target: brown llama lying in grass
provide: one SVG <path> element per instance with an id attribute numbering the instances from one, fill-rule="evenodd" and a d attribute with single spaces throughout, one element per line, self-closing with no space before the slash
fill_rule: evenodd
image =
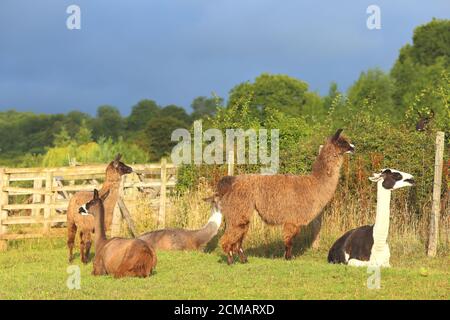
<path id="1" fill-rule="evenodd" d="M 91 233 L 94 232 L 94 220 L 92 216 L 83 216 L 78 213 L 79 207 L 84 204 L 92 198 L 93 193 L 89 191 L 82 191 L 74 194 L 70 199 L 67 211 L 67 222 L 68 238 L 67 243 L 69 250 L 69 262 L 73 261 L 73 250 L 75 238 L 78 229 L 80 233 L 80 255 L 82 263 L 88 263 L 89 255 L 91 244 Z M 120 161 L 122 155 L 118 154 L 114 160 L 107 166 L 106 171 L 105 180 L 102 187 L 99 192 L 102 195 L 109 191 L 109 195 L 104 204 L 106 217 L 105 220 L 106 229 L 109 230 L 112 221 L 113 211 L 118 199 L 121 176 L 132 172 L 132 168 Z"/>
<path id="2" fill-rule="evenodd" d="M 95 254 L 92 275 L 99 275 L 109 274 L 117 278 L 129 276 L 144 277 L 151 275 L 153 269 L 155 268 L 157 260 L 155 252 L 152 247 L 148 246 L 144 241 L 137 239 L 112 238 L 108 240 L 105 233 L 105 209 L 103 204 L 110 191 L 108 191 L 100 197 L 98 192 L 95 188 L 92 200 L 79 208 L 79 214 L 83 216 L 93 215 L 95 222 Z"/>
<path id="3" fill-rule="evenodd" d="M 285 246 L 285 259 L 291 259 L 293 238 L 297 235 L 301 226 L 305 226 L 317 216 L 331 199 L 337 186 L 343 161 L 344 153 L 354 152 L 354 146 L 345 138 L 340 135 L 343 129 L 339 129 L 332 137 L 328 138 L 323 148 L 313 164 L 312 173 L 304 176 L 288 175 L 254 175 L 226 176 L 219 181 L 216 195 L 219 199 L 220 206 L 226 222 L 226 229 L 221 241 L 222 247 L 227 257 L 228 264 L 233 263 L 233 254 L 239 254 L 241 262 L 246 263 L 247 259 L 242 248 L 242 243 L 249 228 L 250 219 L 255 209 L 264 222 L 271 225 L 283 225 L 283 234 Z"/>
<path id="4" fill-rule="evenodd" d="M 217 201 L 214 201 L 214 197 L 203 199 L 212 203 L 213 205 L 212 214 L 209 220 L 202 228 L 195 230 L 187 230 L 179 228 L 170 228 L 148 232 L 138 237 L 140 239 L 144 240 L 147 244 L 151 246 L 156 250 L 197 250 L 204 247 L 217 233 L 219 228 L 220 228 L 222 217 Z"/>

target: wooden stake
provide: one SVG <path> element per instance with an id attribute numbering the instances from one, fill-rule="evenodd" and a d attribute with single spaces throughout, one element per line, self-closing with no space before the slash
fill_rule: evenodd
<path id="1" fill-rule="evenodd" d="M 34 190 L 43 188 L 42 187 L 43 181 L 42 179 L 35 179 L 33 182 L 33 188 Z M 33 193 L 33 203 L 41 203 L 42 199 L 42 194 L 38 193 Z M 41 210 L 39 209 L 32 209 L 32 216 L 37 217 L 39 216 Z"/>
<path id="2" fill-rule="evenodd" d="M 126 219 L 125 220 L 127 223 L 130 231 L 133 237 L 136 237 L 137 235 L 136 229 L 130 213 L 127 208 L 122 197 L 119 197 L 118 201 L 118 205 L 121 211 L 122 217 Z"/>
<path id="3" fill-rule="evenodd" d="M 8 197 L 8 193 L 3 191 L 3 187 L 4 188 L 9 186 L 9 177 L 6 173 L 5 175 L 5 169 L 0 167 L 0 251 L 4 251 L 7 250 L 7 240 L 1 239 L 1 237 L 5 235 L 6 234 L 8 230 L 7 225 L 3 225 L 3 221 L 7 220 L 8 216 L 8 211 L 3 209 L 4 205 L 8 205 L 9 198 Z"/>
<path id="4" fill-rule="evenodd" d="M 167 160 L 164 158 L 162 158 L 161 163 L 161 178 L 160 197 L 160 201 L 159 212 L 157 222 L 158 227 L 160 228 L 164 228 L 165 226 L 166 203 L 166 194 L 167 174 L 167 170 L 166 168 L 167 164 Z"/>
<path id="5" fill-rule="evenodd" d="M 48 191 L 45 195 L 45 202 L 46 206 L 44 209 L 44 220 L 49 220 L 51 216 L 52 212 L 52 209 L 50 205 L 52 204 L 53 200 L 52 190 L 53 184 L 53 172 L 47 172 L 45 176 L 45 191 Z M 50 223 L 48 222 L 44 222 L 44 233 L 49 231 L 50 227 Z"/>
<path id="6" fill-rule="evenodd" d="M 444 150 L 444 132 L 439 131 L 441 132 L 437 132 L 436 141 L 435 166 L 434 178 L 433 191 L 433 198 L 431 214 L 430 227 L 428 247 L 428 256 L 432 257 L 436 256 L 436 254 L 439 236 L 439 228 L 440 206 L 441 187 L 442 181 L 443 158 Z"/>

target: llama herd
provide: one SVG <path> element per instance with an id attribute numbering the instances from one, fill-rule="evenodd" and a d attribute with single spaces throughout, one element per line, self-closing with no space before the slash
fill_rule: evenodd
<path id="1" fill-rule="evenodd" d="M 303 226 L 308 224 L 317 217 L 332 198 L 338 185 L 341 167 L 346 153 L 354 153 L 355 147 L 348 139 L 341 135 L 341 128 L 334 135 L 328 138 L 313 164 L 311 174 L 302 176 L 292 175 L 261 175 L 253 174 L 223 177 L 218 183 L 214 195 L 204 200 L 211 202 L 212 214 L 208 222 L 199 230 L 169 229 L 151 231 L 133 239 L 117 238 L 106 239 L 106 231 L 110 228 L 114 207 L 117 202 L 121 176 L 133 172 L 132 168 L 121 162 L 120 154 L 107 166 L 105 182 L 99 191 L 89 192 L 78 192 L 71 198 L 67 214 L 69 261 L 73 260 L 74 240 L 78 229 L 80 234 L 80 256 L 83 263 L 88 263 L 92 234 L 95 233 L 95 254 L 92 275 L 110 274 L 115 277 L 135 276 L 144 277 L 150 276 L 157 263 L 156 250 L 196 250 L 203 247 L 217 234 L 223 216 L 226 224 L 225 231 L 221 239 L 221 245 L 229 264 L 234 263 L 234 255 L 237 255 L 242 263 L 248 262 L 242 244 L 248 231 L 252 215 L 255 210 L 264 222 L 270 225 L 282 225 L 285 248 L 285 259 L 291 259 L 293 240 Z M 414 185 L 414 178 L 409 174 L 392 169 L 385 169 L 369 178 L 377 184 L 377 197 L 376 220 L 374 225 L 364 226 L 348 231 L 333 244 L 328 255 L 328 263 L 342 263 L 354 266 L 379 266 L 388 267 L 390 254 L 387 239 L 389 227 L 390 203 L 391 190 Z"/>

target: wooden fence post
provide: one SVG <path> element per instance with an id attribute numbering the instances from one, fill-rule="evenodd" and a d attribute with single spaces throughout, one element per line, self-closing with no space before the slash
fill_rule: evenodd
<path id="1" fill-rule="evenodd" d="M 161 161 L 161 174 L 160 172 L 161 179 L 160 196 L 159 211 L 158 215 L 157 224 L 159 228 L 164 228 L 165 226 L 166 202 L 166 195 L 167 173 L 167 167 L 166 169 L 167 162 L 166 158 L 162 158 Z"/>
<path id="2" fill-rule="evenodd" d="M 443 161 L 444 147 L 444 132 L 437 132 L 436 141 L 435 165 L 434 172 L 433 199 L 431 213 L 430 227 L 427 256 L 434 257 L 436 254 L 439 237 L 440 202 L 442 178 Z"/>
<path id="3" fill-rule="evenodd" d="M 128 225 L 130 231 L 133 237 L 134 237 L 138 236 L 134 223 L 134 222 L 129 211 L 128 210 L 122 197 L 119 197 L 117 204 L 120 209 L 122 217 L 124 218 Z"/>
<path id="4" fill-rule="evenodd" d="M 9 185 L 9 176 L 5 173 L 5 169 L 4 168 L 0 168 L 0 251 L 5 251 L 7 248 L 7 240 L 3 239 L 1 239 L 1 236 L 7 233 L 7 226 L 2 224 L 3 221 L 7 219 L 8 215 L 8 211 L 7 210 L 3 210 L 3 206 L 8 205 L 8 192 L 4 192 L 2 188 L 10 186 Z"/>
<path id="5" fill-rule="evenodd" d="M 51 217 L 52 209 L 51 207 L 53 203 L 52 199 L 53 199 L 52 189 L 53 185 L 53 173 L 51 172 L 46 172 L 45 179 L 46 180 L 45 185 L 45 192 L 46 190 L 45 198 L 44 219 L 44 232 L 48 232 L 50 228 L 50 222 L 48 221 Z"/>
<path id="6" fill-rule="evenodd" d="M 35 179 L 33 182 L 33 189 L 40 189 L 42 188 L 43 180 L 41 179 Z M 39 194 L 33 194 L 32 198 L 32 202 L 33 204 L 37 203 L 41 203 L 42 199 L 42 195 L 38 193 Z M 32 216 L 37 217 L 38 217 L 40 213 L 40 209 L 34 208 L 36 209 L 32 209 Z"/>
<path id="7" fill-rule="evenodd" d="M 234 174 L 234 150 L 230 150 L 229 153 L 229 155 L 227 161 L 227 175 L 229 176 L 233 176 Z"/>

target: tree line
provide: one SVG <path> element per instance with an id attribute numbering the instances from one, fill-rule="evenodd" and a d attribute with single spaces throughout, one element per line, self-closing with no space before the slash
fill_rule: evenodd
<path id="1" fill-rule="evenodd" d="M 239 113 L 245 108 L 246 116 L 258 125 L 266 125 L 276 111 L 291 119 L 300 119 L 311 125 L 327 123 L 331 112 L 335 120 L 329 125 L 333 127 L 339 124 L 339 119 L 349 118 L 369 105 L 372 114 L 393 124 L 400 123 L 413 127 L 420 117 L 432 117 L 436 126 L 448 132 L 450 125 L 449 97 L 450 51 L 450 20 L 433 19 L 430 23 L 419 26 L 414 30 L 412 42 L 402 47 L 394 64 L 389 73 L 377 68 L 364 71 L 346 92 L 340 92 L 337 82 L 330 83 L 329 93 L 323 96 L 311 90 L 305 81 L 285 75 L 262 73 L 256 79 L 238 84 L 230 90 L 227 99 L 215 96 L 201 96 L 194 99 L 191 104 L 192 113 L 188 113 L 185 108 L 175 105 L 161 106 L 151 99 L 141 100 L 131 107 L 131 113 L 124 117 L 115 106 L 103 105 L 97 108 L 95 117 L 75 110 L 66 114 L 39 114 L 11 110 L 0 112 L 0 165 L 19 165 L 41 161 L 52 148 L 64 148 L 70 145 L 80 146 L 95 143 L 101 147 L 102 143 L 117 144 L 124 148 L 131 145 L 142 154 L 135 158 L 155 161 L 169 154 L 173 144 L 170 140 L 171 132 L 177 128 L 190 128 L 194 120 L 203 119 L 213 123 L 231 109 Z"/>

